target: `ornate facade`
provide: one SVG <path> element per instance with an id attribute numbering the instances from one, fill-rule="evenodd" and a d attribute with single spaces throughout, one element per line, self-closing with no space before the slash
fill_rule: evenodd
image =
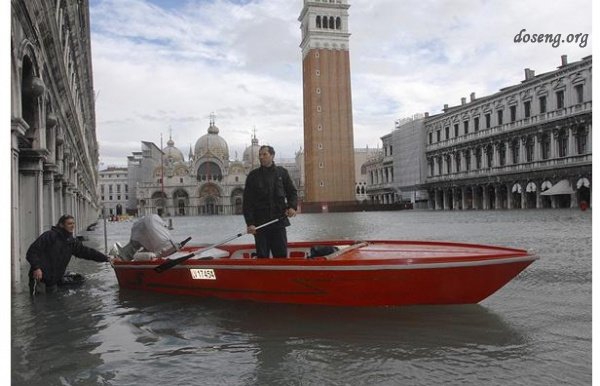
<path id="1" fill-rule="evenodd" d="M 128 168 L 130 192 L 130 203 L 133 198 L 134 205 L 129 204 L 127 212 L 135 212 L 140 216 L 154 213 L 169 216 L 241 214 L 243 191 L 247 174 L 253 169 L 260 166 L 258 155 L 260 145 L 255 135 L 243 154 L 242 160 L 230 161 L 228 143 L 219 135 L 219 130 L 212 115 L 207 133 L 197 140 L 186 161 L 181 151 L 175 146 L 175 142 L 170 138 L 165 148 L 161 149 L 151 142 L 142 142 L 142 153 L 135 153 L 129 157 Z"/>
<path id="2" fill-rule="evenodd" d="M 11 172 L 12 176 L 11 203 L 11 249 L 13 280 L 20 281 L 21 265 L 27 248 L 36 237 L 54 224 L 62 214 L 69 213 L 75 216 L 78 231 L 98 219 L 99 209 L 96 189 L 98 177 L 98 147 L 96 135 L 90 40 L 89 5 L 87 0 L 22 1 L 12 0 L 11 5 Z"/>
<path id="3" fill-rule="evenodd" d="M 490 96 L 477 99 L 472 93 L 469 103 L 463 97 L 461 105 L 452 107 L 445 106 L 443 113 L 428 118 L 425 124 L 428 173 L 425 186 L 429 192 L 429 207 L 433 209 L 493 209 L 575 207 L 584 201 L 589 205 L 591 198 L 592 164 L 592 57 L 588 56 L 571 64 L 564 55 L 557 70 L 536 76 L 533 70 L 525 69 L 525 79 L 519 84 L 505 88 Z"/>

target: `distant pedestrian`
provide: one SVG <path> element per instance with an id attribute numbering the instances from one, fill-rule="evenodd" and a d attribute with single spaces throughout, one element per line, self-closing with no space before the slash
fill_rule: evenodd
<path id="1" fill-rule="evenodd" d="M 57 225 L 40 235 L 31 245 L 26 254 L 26 258 L 31 266 L 29 273 L 29 282 L 31 294 L 34 295 L 37 289 L 37 285 L 42 283 L 45 288 L 45 292 L 52 292 L 56 291 L 57 285 L 63 277 L 72 255 L 83 259 L 92 260 L 100 262 L 106 262 L 110 261 L 109 257 L 94 249 L 84 246 L 78 239 L 74 237 L 75 221 L 74 217 L 70 215 L 63 215 L 58 221 Z"/>
<path id="2" fill-rule="evenodd" d="M 286 169 L 276 165 L 273 160 L 276 153 L 272 146 L 260 146 L 259 155 L 260 167 L 251 171 L 246 180 L 243 198 L 243 212 L 247 226 L 247 232 L 254 235 L 257 255 L 258 258 L 268 258 L 272 253 L 272 257 L 287 257 L 287 238 L 286 227 L 290 225 L 288 218 L 295 216 L 297 208 L 297 190 Z M 257 231 L 256 227 L 269 221 L 286 216 L 282 220 Z"/>

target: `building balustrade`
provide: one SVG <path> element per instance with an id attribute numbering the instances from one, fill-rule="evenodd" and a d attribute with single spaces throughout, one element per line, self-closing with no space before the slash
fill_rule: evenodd
<path id="1" fill-rule="evenodd" d="M 588 101 L 583 103 L 544 113 L 539 114 L 526 118 L 498 125 L 461 135 L 434 143 L 427 145 L 426 151 L 429 152 L 454 146 L 468 142 L 483 139 L 488 140 L 497 135 L 510 133 L 539 124 L 546 123 L 555 119 L 563 119 L 567 116 L 569 116 L 592 111 L 592 102 Z"/>
<path id="2" fill-rule="evenodd" d="M 496 166 L 489 168 L 483 168 L 474 170 L 454 172 L 447 174 L 431 176 L 427 177 L 427 181 L 432 183 L 437 182 L 453 181 L 461 179 L 480 178 L 483 176 L 493 176 L 527 172 L 528 171 L 537 171 L 567 166 L 575 166 L 578 164 L 586 165 L 592 163 L 592 154 L 584 154 L 582 155 L 576 155 L 559 158 L 500 166 Z"/>

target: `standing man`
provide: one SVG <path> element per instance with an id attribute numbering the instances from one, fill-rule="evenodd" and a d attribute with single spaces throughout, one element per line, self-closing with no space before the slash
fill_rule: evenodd
<path id="1" fill-rule="evenodd" d="M 255 238 L 257 258 L 268 258 L 271 253 L 273 257 L 282 258 L 287 257 L 287 240 L 286 227 L 290 225 L 288 218 L 295 216 L 297 207 L 297 190 L 286 169 L 273 163 L 275 152 L 272 146 L 262 145 L 259 150 L 260 167 L 251 171 L 246 180 L 243 198 L 243 211 L 248 233 L 253 234 Z M 286 216 L 280 221 L 256 231 L 256 227 L 269 221 Z"/>
<path id="2" fill-rule="evenodd" d="M 31 266 L 29 273 L 29 282 L 31 294 L 35 296 L 36 284 L 40 282 L 45 284 L 45 291 L 47 293 L 56 291 L 57 285 L 64 275 L 67 266 L 70 261 L 72 254 L 80 258 L 102 262 L 109 262 L 109 257 L 94 249 L 85 246 L 78 240 L 74 237 L 75 221 L 74 217 L 70 215 L 63 215 L 58 221 L 57 225 L 40 235 L 31 245 L 26 254 L 26 258 Z"/>

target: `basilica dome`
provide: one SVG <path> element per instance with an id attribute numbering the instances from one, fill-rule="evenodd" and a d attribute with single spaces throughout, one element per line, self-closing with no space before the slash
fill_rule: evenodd
<path id="1" fill-rule="evenodd" d="M 175 163 L 184 162 L 184 158 L 182 153 L 179 149 L 174 146 L 174 141 L 170 138 L 168 142 L 167 143 L 167 147 L 166 147 L 162 149 L 164 154 L 164 161 L 166 162 L 170 162 Z"/>
<path id="2" fill-rule="evenodd" d="M 251 167 L 253 168 L 260 166 L 259 156 L 259 152 L 260 146 L 257 139 L 255 134 L 252 139 L 252 144 L 245 149 L 243 155 L 243 159 L 244 164 L 253 166 Z"/>
<path id="3" fill-rule="evenodd" d="M 219 134 L 219 129 L 215 125 L 212 119 L 208 129 L 208 133 L 198 139 L 195 145 L 194 152 L 196 159 L 207 156 L 214 156 L 224 160 L 229 160 L 229 152 L 227 143 Z"/>

